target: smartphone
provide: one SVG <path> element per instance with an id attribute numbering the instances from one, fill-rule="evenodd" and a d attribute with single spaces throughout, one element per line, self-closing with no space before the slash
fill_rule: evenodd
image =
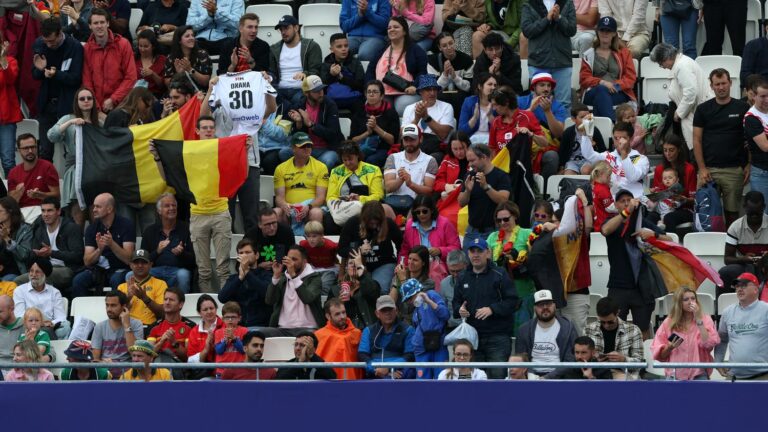
<path id="1" fill-rule="evenodd" d="M 685 340 L 678 335 L 673 333 L 668 337 L 668 341 L 673 343 L 678 339 L 680 339 L 682 343 L 683 340 Z"/>
<path id="2" fill-rule="evenodd" d="M 601 360 L 605 360 L 607 358 L 607 354 L 603 353 L 602 353 L 598 355 L 598 359 Z"/>

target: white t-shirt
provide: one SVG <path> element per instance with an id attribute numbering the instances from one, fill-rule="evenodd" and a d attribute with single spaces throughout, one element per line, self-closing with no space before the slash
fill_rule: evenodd
<path id="1" fill-rule="evenodd" d="M 280 88 L 301 88 L 302 84 L 302 81 L 293 79 L 293 77 L 296 73 L 303 72 L 300 55 L 301 55 L 301 41 L 294 47 L 290 49 L 287 45 L 283 44 L 280 55 L 279 63 L 280 79 L 278 86 Z"/>
<path id="2" fill-rule="evenodd" d="M 51 232 L 46 229 L 49 239 L 49 245 L 54 252 L 59 250 L 57 246 L 56 241 L 61 225 L 60 222 L 55 231 Z M 50 261 L 52 266 L 57 267 L 64 267 L 65 263 L 62 260 L 50 257 Z"/>
<path id="3" fill-rule="evenodd" d="M 437 379 L 440 380 L 460 380 L 459 373 L 459 369 L 453 368 L 453 376 L 449 379 L 447 375 L 450 369 L 445 369 L 441 371 Z M 469 380 L 487 380 L 487 375 L 483 370 L 475 368 L 476 369 L 472 369 L 471 378 L 470 376 Z"/>
<path id="4" fill-rule="evenodd" d="M 437 100 L 435 104 L 427 109 L 428 114 L 439 124 L 448 125 L 455 129 L 456 125 L 453 108 L 451 104 L 438 100 Z M 403 113 L 403 119 L 402 124 L 411 124 L 415 117 L 415 110 L 416 104 L 415 103 L 406 107 Z M 426 126 L 425 122 L 420 122 L 419 126 L 425 134 L 426 133 L 435 134 L 429 126 Z"/>
<path id="5" fill-rule="evenodd" d="M 250 166 L 258 166 L 260 161 L 257 141 L 258 133 L 263 121 L 266 108 L 266 94 L 276 97 L 277 93 L 274 88 L 265 80 L 260 72 L 249 71 L 237 73 L 229 73 L 221 75 L 211 94 L 209 105 L 221 109 L 232 123 L 233 127 L 230 135 L 248 134 L 253 138 L 254 143 L 248 152 L 248 161 Z"/>
<path id="6" fill-rule="evenodd" d="M 411 175 L 412 182 L 423 185 L 425 177 L 435 178 L 438 167 L 435 159 L 430 155 L 420 152 L 418 157 L 413 161 L 408 161 L 405 156 L 405 150 L 388 156 L 384 168 L 384 175 L 391 174 L 397 175 L 398 169 L 403 168 Z M 403 183 L 398 190 L 389 195 L 408 195 L 414 198 L 416 197 L 416 193 L 404 183 Z"/>
<path id="7" fill-rule="evenodd" d="M 560 323 L 555 319 L 555 323 L 548 328 L 543 328 L 538 323 L 535 332 L 531 361 L 535 363 L 540 362 L 551 362 L 555 363 L 560 361 L 560 357 L 559 348 L 556 340 L 560 330 Z M 540 375 L 552 372 L 555 368 L 537 368 L 534 372 Z"/>

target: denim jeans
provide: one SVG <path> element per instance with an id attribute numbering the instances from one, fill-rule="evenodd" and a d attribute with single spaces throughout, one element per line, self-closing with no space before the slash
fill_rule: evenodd
<path id="1" fill-rule="evenodd" d="M 11 169 L 15 167 L 15 154 L 16 124 L 4 124 L 0 125 L 0 158 L 5 175 L 6 179 Z"/>
<path id="2" fill-rule="evenodd" d="M 168 266 L 159 266 L 151 268 L 150 275 L 166 282 L 169 287 L 176 286 L 186 294 L 188 294 L 191 290 L 191 273 L 188 269 Z M 126 274 L 125 279 L 126 283 L 133 276 L 133 272 L 131 271 Z"/>
<path id="3" fill-rule="evenodd" d="M 685 19 L 681 19 L 676 17 L 662 14 L 660 18 L 664 40 L 664 42 L 671 45 L 680 50 L 680 33 L 682 33 L 682 52 L 690 58 L 695 59 L 697 55 L 696 45 L 697 39 L 697 30 L 698 10 L 692 9 L 689 16 Z"/>
<path id="4" fill-rule="evenodd" d="M 384 264 L 380 266 L 371 272 L 371 276 L 373 280 L 379 284 L 380 290 L 381 295 L 385 295 L 389 293 L 393 278 L 396 265 L 393 263 L 388 264 Z"/>
<path id="5" fill-rule="evenodd" d="M 491 334 L 487 335 L 479 335 L 479 340 L 478 349 L 474 355 L 474 361 L 481 362 L 507 362 L 511 353 L 511 339 L 509 335 L 503 334 Z M 486 374 L 489 379 L 504 379 L 507 374 L 507 370 L 503 368 L 490 368 L 485 370 Z"/>
<path id="6" fill-rule="evenodd" d="M 313 148 L 311 155 L 314 158 L 325 164 L 328 168 L 329 172 L 341 163 L 337 153 L 330 149 Z M 293 157 L 293 152 L 292 148 L 284 148 L 279 151 L 279 157 L 282 163 Z"/>
<path id="7" fill-rule="evenodd" d="M 361 61 L 377 62 L 379 58 L 386 48 L 387 44 L 384 38 L 353 36 L 348 36 L 349 48 L 349 53 L 353 55 L 357 53 L 357 59 Z"/>
<path id="8" fill-rule="evenodd" d="M 495 229 L 491 228 L 481 232 L 474 227 L 468 226 L 466 229 L 464 236 L 463 251 L 464 249 L 465 254 L 476 238 L 480 238 L 486 240 L 491 233 L 495 231 Z"/>
<path id="9" fill-rule="evenodd" d="M 614 107 L 615 106 L 629 101 L 630 99 L 623 91 L 618 90 L 614 93 L 610 93 L 608 89 L 602 85 L 597 85 L 586 92 L 584 96 L 584 103 L 593 106 L 593 115 L 601 117 L 609 117 L 614 122 L 616 121 Z"/>
<path id="10" fill-rule="evenodd" d="M 550 73 L 557 84 L 554 90 L 554 97 L 565 107 L 566 111 L 569 111 L 571 106 L 571 79 L 572 67 L 560 68 L 540 68 L 529 66 L 528 69 L 529 73 L 529 77 L 533 77 L 535 74 L 543 72 Z"/>
<path id="11" fill-rule="evenodd" d="M 764 196 L 768 196 L 768 171 L 759 168 L 751 164 L 750 177 L 750 187 L 752 191 L 757 191 L 761 192 Z M 765 210 L 768 212 L 768 209 Z"/>
<path id="12" fill-rule="evenodd" d="M 91 295 L 90 289 L 95 285 L 94 275 L 91 269 L 86 268 L 74 277 L 72 283 L 72 298 L 74 298 Z M 126 269 L 120 269 L 115 271 L 108 271 L 107 274 L 109 286 L 114 290 L 125 281 L 125 275 L 128 270 Z M 101 295 L 101 291 L 102 287 L 96 287 L 96 295 Z"/>

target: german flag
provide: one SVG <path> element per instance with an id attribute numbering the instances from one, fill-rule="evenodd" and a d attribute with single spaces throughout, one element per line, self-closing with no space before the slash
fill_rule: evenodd
<path id="1" fill-rule="evenodd" d="M 165 172 L 166 182 L 176 190 L 177 197 L 194 204 L 200 204 L 221 198 L 234 196 L 247 177 L 246 134 L 223 138 L 193 141 L 167 140 L 153 140 Z"/>
<path id="2" fill-rule="evenodd" d="M 76 167 L 75 182 L 80 208 L 86 208 L 99 193 L 111 193 L 119 203 L 155 203 L 158 197 L 169 189 L 160 174 L 149 150 L 149 139 L 180 140 L 197 140 L 196 125 L 200 110 L 200 103 L 197 98 L 193 98 L 177 111 L 165 118 L 149 124 L 133 126 L 128 128 L 115 128 L 105 129 L 85 124 L 76 133 Z"/>

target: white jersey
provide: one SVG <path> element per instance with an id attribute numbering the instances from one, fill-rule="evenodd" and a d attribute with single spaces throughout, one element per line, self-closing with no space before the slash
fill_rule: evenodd
<path id="1" fill-rule="evenodd" d="M 259 162 L 258 145 L 258 133 L 263 121 L 266 108 L 266 95 L 276 96 L 277 92 L 263 77 L 261 72 L 248 71 L 237 73 L 229 73 L 221 75 L 211 94 L 209 104 L 212 108 L 218 107 L 232 124 L 231 135 L 247 134 L 253 138 L 254 144 L 248 154 L 249 165 L 258 166 Z"/>

